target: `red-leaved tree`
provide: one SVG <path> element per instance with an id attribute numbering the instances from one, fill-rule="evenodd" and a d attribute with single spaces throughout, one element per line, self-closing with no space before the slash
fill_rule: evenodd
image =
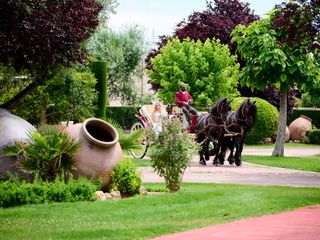
<path id="1" fill-rule="evenodd" d="M 29 85 L 10 100 L 0 106 L 0 107 L 9 109 L 20 103 L 23 97 L 38 86 L 42 85 L 49 79 L 62 67 L 69 66 L 70 63 L 83 60 L 85 56 L 82 46 L 82 44 L 92 33 L 99 23 L 98 18 L 98 14 L 102 9 L 102 5 L 96 0 L 5 0 L 0 2 L 0 63 L 6 66 L 14 68 L 17 73 L 24 71 L 28 71 L 28 77 Z"/>
<path id="2" fill-rule="evenodd" d="M 231 44 L 230 40 L 231 40 L 230 34 L 235 27 L 239 24 L 245 25 L 246 26 L 259 18 L 250 8 L 248 3 L 244 3 L 240 1 L 236 0 L 214 0 L 212 1 L 207 1 L 207 9 L 203 12 L 195 12 L 189 16 L 187 21 L 183 21 L 178 24 L 174 34 L 176 36 L 181 40 L 182 40 L 188 37 L 195 40 L 200 39 L 203 43 L 207 38 L 211 39 L 213 38 L 220 39 L 221 42 L 228 45 L 231 50 L 231 53 L 235 54 L 235 47 Z"/>

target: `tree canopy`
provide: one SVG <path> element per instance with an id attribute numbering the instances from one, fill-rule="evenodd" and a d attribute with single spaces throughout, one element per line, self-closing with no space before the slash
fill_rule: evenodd
<path id="1" fill-rule="evenodd" d="M 92 59 L 100 61 L 102 60 L 108 62 L 108 85 L 110 97 L 119 97 L 123 103 L 133 103 L 135 95 L 134 82 L 133 77 L 137 68 L 142 61 L 142 57 L 145 52 L 145 42 L 143 32 L 138 26 L 132 26 L 118 32 L 103 27 L 99 28 L 96 32 L 90 39 L 87 45 L 88 52 Z"/>
<path id="2" fill-rule="evenodd" d="M 176 92 L 178 91 L 180 82 L 186 83 L 189 87 L 190 94 L 194 97 L 196 105 L 205 105 L 214 103 L 220 96 L 223 96 L 231 98 L 238 95 L 236 87 L 238 80 L 238 74 L 239 64 L 236 63 L 236 57 L 230 55 L 230 51 L 227 45 L 221 44 L 219 40 L 206 40 L 203 44 L 200 40 L 196 41 L 188 39 L 181 41 L 177 38 L 169 41 L 162 49 L 160 53 L 152 60 L 153 70 L 148 72 L 151 79 L 151 83 L 161 85 L 158 93 L 160 98 L 166 103 L 172 103 Z"/>
<path id="3" fill-rule="evenodd" d="M 207 9 L 202 12 L 195 12 L 190 15 L 187 20 L 184 20 L 177 24 L 175 31 L 172 37 L 168 36 L 161 36 L 157 44 L 156 48 L 150 51 L 145 60 L 147 69 L 152 70 L 151 59 L 155 57 L 160 53 L 160 49 L 167 44 L 168 40 L 177 37 L 182 41 L 184 39 L 189 38 L 196 41 L 199 40 L 204 43 L 208 39 L 219 39 L 221 43 L 228 45 L 232 54 L 235 54 L 235 45 L 231 43 L 231 39 L 230 34 L 236 25 L 241 24 L 247 25 L 259 18 L 249 7 L 249 3 L 244 3 L 238 0 L 216 0 L 212 1 L 207 1 Z M 159 85 L 152 83 L 152 88 L 156 91 L 159 87 Z"/>
<path id="4" fill-rule="evenodd" d="M 84 50 L 82 43 L 89 38 L 99 23 L 99 13 L 103 7 L 98 0 L 30 0 L 22 1 L 6 0 L 0 2 L 0 62 L 7 67 L 12 67 L 18 74 L 22 71 L 27 71 L 30 83 L 25 89 L 20 92 L 12 99 L 1 105 L 1 107 L 10 108 L 17 103 L 28 93 L 40 85 L 43 85 L 47 80 L 52 78 L 57 71 L 62 67 L 70 66 L 70 63 L 84 60 Z"/>
<path id="5" fill-rule="evenodd" d="M 207 1 L 207 10 L 200 12 L 195 12 L 189 16 L 187 21 L 182 21 L 178 24 L 176 29 L 173 35 L 182 40 L 188 37 L 194 40 L 200 40 L 204 43 L 208 38 L 210 39 L 215 38 L 220 40 L 222 44 L 228 44 L 233 54 L 235 53 L 235 49 L 232 45 L 230 40 L 231 40 L 230 34 L 237 24 L 242 24 L 246 26 L 259 18 L 249 7 L 249 3 L 245 3 L 238 0 L 214 0 L 212 1 Z"/>
<path id="6" fill-rule="evenodd" d="M 291 1 L 287 4 L 279 5 L 270 14 L 270 16 L 259 21 L 254 22 L 247 27 L 240 25 L 232 32 L 233 40 L 238 44 L 237 50 L 246 61 L 246 65 L 242 70 L 240 77 L 242 84 L 262 89 L 267 85 L 273 86 L 280 90 L 280 113 L 277 140 L 275 149 L 273 155 L 278 156 L 283 156 L 284 131 L 285 131 L 287 111 L 287 92 L 290 87 L 296 87 L 307 90 L 320 80 L 320 70 L 318 62 L 318 48 L 316 43 L 319 38 L 319 32 L 312 30 L 318 27 L 316 21 L 319 15 L 319 7 L 320 1 L 316 5 L 315 1 Z M 301 32 L 298 28 L 302 26 L 308 26 Z M 304 22 L 301 26 L 301 21 Z"/>

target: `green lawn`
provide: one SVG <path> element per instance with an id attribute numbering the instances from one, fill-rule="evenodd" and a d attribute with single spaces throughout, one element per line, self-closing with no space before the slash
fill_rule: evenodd
<path id="1" fill-rule="evenodd" d="M 130 159 L 134 164 L 137 167 L 150 167 L 151 165 L 151 161 L 147 159 L 137 159 L 131 158 L 127 158 L 125 159 Z"/>
<path id="2" fill-rule="evenodd" d="M 311 144 L 295 143 L 285 143 L 285 148 L 312 148 L 316 147 L 320 148 L 320 145 Z M 274 144 L 267 144 L 251 145 L 247 145 L 245 144 L 244 148 L 249 148 L 247 149 L 254 148 L 263 149 L 267 148 L 268 149 L 272 149 L 274 148 Z"/>
<path id="3" fill-rule="evenodd" d="M 262 165 L 277 167 L 293 169 L 300 170 L 316 172 L 320 172 L 320 157 L 318 156 L 306 157 L 283 157 L 261 156 L 254 156 L 244 155 L 246 156 L 242 156 L 242 160 L 246 162 Z"/>
<path id="4" fill-rule="evenodd" d="M 280 212 L 296 208 L 320 203 L 320 188 L 263 187 L 259 186 L 211 184 L 183 184 L 182 190 L 176 193 L 142 196 L 115 201 L 97 202 L 61 203 L 42 205 L 34 205 L 4 209 L 0 209 L 0 231 L 2 240 L 9 239 L 120 239 L 146 239 L 170 233 L 188 230 L 213 224 L 221 223 L 254 216 Z M 154 189 L 165 188 L 159 184 L 150 184 L 146 187 Z"/>

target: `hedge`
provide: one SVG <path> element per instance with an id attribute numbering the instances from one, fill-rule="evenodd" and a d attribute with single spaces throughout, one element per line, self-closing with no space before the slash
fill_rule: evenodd
<path id="1" fill-rule="evenodd" d="M 308 139 L 308 141 L 307 142 L 311 144 L 320 144 L 320 130 L 318 129 L 314 130 L 312 130 L 307 132 L 306 135 L 306 136 Z"/>
<path id="2" fill-rule="evenodd" d="M 95 200 L 94 193 L 98 188 L 93 182 L 85 178 L 81 178 L 77 180 L 69 180 L 67 184 L 62 181 L 58 180 L 51 182 L 46 182 L 39 180 L 33 183 L 28 183 L 24 181 L 21 182 L 17 181 L 8 181 L 0 182 L 0 207 L 10 207 L 23 205 L 30 204 L 37 204 L 57 202 L 66 202 L 87 201 L 91 201 Z"/>
<path id="3" fill-rule="evenodd" d="M 139 112 L 140 106 L 127 106 L 123 107 L 109 106 L 106 109 L 106 117 L 109 118 L 113 119 L 115 121 L 120 124 L 120 126 L 124 129 L 130 129 L 133 124 L 138 120 L 135 116 L 135 114 Z"/>
<path id="4" fill-rule="evenodd" d="M 320 98 L 318 97 L 313 96 L 308 93 L 303 93 L 301 97 L 302 107 L 311 107 L 315 106 L 320 107 Z"/>
<path id="5" fill-rule="evenodd" d="M 320 109 L 316 110 L 312 109 L 294 109 L 293 114 L 288 116 L 287 125 L 289 126 L 291 122 L 300 117 L 300 115 L 304 115 L 312 119 L 312 124 L 316 126 L 318 128 L 320 128 Z"/>
<path id="6" fill-rule="evenodd" d="M 256 101 L 257 111 L 256 122 L 254 126 L 251 130 L 247 135 L 245 141 L 248 144 L 257 144 L 263 140 L 268 137 L 272 137 L 276 131 L 278 124 L 279 113 L 277 109 L 272 105 L 268 102 L 262 99 L 258 98 L 248 98 L 252 101 Z M 243 100 L 248 99 L 244 97 L 239 97 L 232 100 L 231 106 L 233 110 L 237 109 L 239 107 Z"/>

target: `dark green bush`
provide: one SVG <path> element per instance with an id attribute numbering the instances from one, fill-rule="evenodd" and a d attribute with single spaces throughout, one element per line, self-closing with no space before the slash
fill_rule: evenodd
<path id="1" fill-rule="evenodd" d="M 140 107 L 107 107 L 106 110 L 106 117 L 109 118 L 113 119 L 115 121 L 120 124 L 120 126 L 124 129 L 130 129 L 133 124 L 134 123 L 138 120 L 135 116 L 135 114 L 139 112 Z"/>
<path id="2" fill-rule="evenodd" d="M 313 129 L 315 130 L 308 131 L 306 134 L 307 140 L 308 138 L 307 142 L 311 144 L 320 144 L 320 129 Z"/>
<path id="3" fill-rule="evenodd" d="M 302 107 L 311 107 L 315 106 L 320 107 L 320 99 L 317 95 L 317 97 L 313 96 L 308 93 L 303 93 L 305 94 L 302 94 L 301 98 L 302 104 L 301 102 Z"/>
<path id="4" fill-rule="evenodd" d="M 245 141 L 248 144 L 257 144 L 261 141 L 268 137 L 272 137 L 274 134 L 278 126 L 278 122 L 279 114 L 278 110 L 272 105 L 266 101 L 262 99 L 258 98 L 249 98 L 253 101 L 256 101 L 257 110 L 257 114 L 255 126 L 251 130 L 247 135 Z M 245 98 L 244 97 L 240 97 L 234 99 L 231 104 L 233 110 L 237 109 Z"/>
<path id="5" fill-rule="evenodd" d="M 316 126 L 318 128 L 320 128 L 320 109 L 315 110 L 311 109 L 294 109 L 293 114 L 288 116 L 287 125 L 289 126 L 291 122 L 300 117 L 300 115 L 304 115 L 312 119 L 312 124 Z"/>
<path id="6" fill-rule="evenodd" d="M 130 196 L 132 196 L 140 193 L 140 189 L 142 182 L 141 178 L 136 169 L 136 168 L 132 162 L 133 161 L 127 160 L 123 160 L 125 161 L 120 161 L 116 166 L 111 175 L 112 183 L 111 188 L 120 191 L 121 195 Z"/>
<path id="7" fill-rule="evenodd" d="M 67 184 L 60 180 L 56 180 L 53 182 L 45 182 L 41 180 L 38 180 L 33 183 L 22 182 L 14 181 L 8 181 L 0 182 L 0 207 L 10 207 L 28 204 L 36 204 L 58 202 L 66 202 L 87 201 L 91 201 L 95 200 L 94 196 L 94 192 L 97 191 L 97 187 L 94 183 L 87 179 L 82 178 L 77 180 L 69 180 Z"/>

